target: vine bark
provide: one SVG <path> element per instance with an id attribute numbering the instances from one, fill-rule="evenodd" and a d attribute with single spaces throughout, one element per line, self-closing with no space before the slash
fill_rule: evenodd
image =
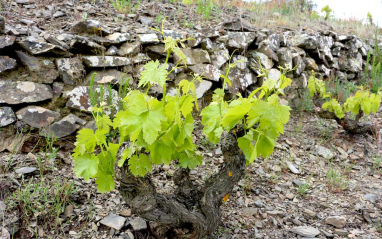
<path id="1" fill-rule="evenodd" d="M 219 171 L 205 182 L 205 185 L 199 190 L 190 179 L 190 170 L 186 169 L 179 169 L 174 176 L 174 182 L 177 187 L 173 195 L 162 195 L 157 192 L 150 175 L 143 177 L 136 177 L 132 175 L 127 166 L 128 162 L 125 162 L 125 166 L 119 169 L 117 176 L 120 183 L 120 193 L 125 201 L 131 209 L 133 213 L 149 221 L 156 222 L 155 233 L 158 238 L 183 238 L 181 239 L 201 238 L 214 232 L 218 226 L 221 218 L 220 207 L 223 202 L 223 198 L 232 191 L 233 187 L 237 184 L 244 174 L 246 161 L 245 157 L 238 147 L 237 140 L 238 135 L 231 132 L 223 135 L 221 141 L 221 146 L 224 158 L 224 162 Z"/>

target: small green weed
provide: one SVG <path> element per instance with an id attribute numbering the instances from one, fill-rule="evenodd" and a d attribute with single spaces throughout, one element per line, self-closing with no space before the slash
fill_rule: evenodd
<path id="1" fill-rule="evenodd" d="M 214 3 L 210 0 L 198 0 L 197 5 L 197 9 L 196 7 L 197 14 L 202 15 L 203 19 L 205 20 L 209 20 L 211 16 L 212 11 L 214 7 Z"/>
<path id="2" fill-rule="evenodd" d="M 301 113 L 304 112 L 312 112 L 314 108 L 313 100 L 312 99 L 310 96 L 310 95 L 309 91 L 306 90 L 300 95 L 300 99 L 297 104 L 295 108 L 297 112 Z"/>
<path id="3" fill-rule="evenodd" d="M 111 3 L 115 10 L 119 12 L 120 13 L 125 14 L 130 13 L 133 7 L 132 0 L 110 0 Z"/>
<path id="4" fill-rule="evenodd" d="M 300 183 L 297 189 L 297 192 L 300 196 L 305 197 L 308 192 L 309 192 L 310 184 L 312 176 L 313 175 L 310 175 L 306 182 L 304 182 Z"/>
<path id="5" fill-rule="evenodd" d="M 347 185 L 346 177 L 345 176 L 341 174 L 341 172 L 336 170 L 331 166 L 327 172 L 326 178 L 328 186 L 334 191 L 336 192 L 341 191 L 346 189 Z"/>

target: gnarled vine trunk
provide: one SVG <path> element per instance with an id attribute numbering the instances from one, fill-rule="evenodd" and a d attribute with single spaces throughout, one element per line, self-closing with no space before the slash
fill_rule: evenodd
<path id="1" fill-rule="evenodd" d="M 120 169 L 117 175 L 120 182 L 120 193 L 125 201 L 131 209 L 133 213 L 145 219 L 156 223 L 156 235 L 160 238 L 201 238 L 214 232 L 218 226 L 221 218 L 220 207 L 223 201 L 223 197 L 230 193 L 234 187 L 244 175 L 245 165 L 246 160 L 239 148 L 236 140 L 239 135 L 234 135 L 232 132 L 222 135 L 221 146 L 224 158 L 224 162 L 219 171 L 209 179 L 205 183 L 202 189 L 198 189 L 189 178 L 190 169 L 179 169 L 174 176 L 174 182 L 177 187 L 173 195 L 162 195 L 157 192 L 153 183 L 150 175 L 143 177 L 136 177 L 128 170 L 127 166 Z"/>
<path id="2" fill-rule="evenodd" d="M 323 101 L 316 93 L 313 98 L 313 102 L 315 106 L 319 108 L 318 114 L 321 118 L 328 119 L 334 119 L 337 123 L 341 125 L 346 132 L 352 134 L 363 134 L 367 133 L 374 134 L 378 131 L 377 127 L 371 122 L 359 122 L 360 118 L 363 116 L 363 112 L 360 109 L 360 113 L 355 117 L 357 118 L 353 119 L 348 118 L 345 114 L 345 117 L 341 119 L 336 116 L 334 112 L 330 112 L 326 110 L 322 109 Z"/>

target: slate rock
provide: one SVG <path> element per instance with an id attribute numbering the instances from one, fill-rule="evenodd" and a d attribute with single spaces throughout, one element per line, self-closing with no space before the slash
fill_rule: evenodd
<path id="1" fill-rule="evenodd" d="M 106 226 L 113 228 L 118 231 L 121 230 L 125 223 L 126 219 L 127 218 L 122 217 L 112 213 L 109 214 L 109 215 L 101 220 L 100 223 Z"/>
<path id="2" fill-rule="evenodd" d="M 241 19 L 237 19 L 232 21 L 224 22 L 222 25 L 223 28 L 228 31 L 237 31 L 244 32 L 255 31 L 256 29 L 256 27 L 248 21 L 242 18 Z"/>
<path id="3" fill-rule="evenodd" d="M 281 47 L 281 48 L 277 50 L 277 55 L 279 60 L 278 65 L 279 63 L 279 66 L 289 69 L 292 69 L 292 52 L 290 48 L 285 47 Z"/>
<path id="4" fill-rule="evenodd" d="M 116 56 L 118 52 L 118 48 L 115 46 L 113 45 L 109 47 L 106 52 L 105 55 L 110 56 Z"/>
<path id="5" fill-rule="evenodd" d="M 166 53 L 164 44 L 156 44 L 154 45 L 149 45 L 146 47 L 144 48 L 147 49 L 149 53 L 150 52 L 157 54 L 155 55 L 165 56 L 168 54 Z M 138 48 L 137 51 L 139 51 Z M 172 57 L 172 55 L 169 56 Z"/>
<path id="6" fill-rule="evenodd" d="M 0 80 L 0 103 L 13 104 L 29 103 L 38 102 L 50 99 L 52 99 L 53 95 L 52 88 L 48 85 L 31 82 L 26 82 L 16 81 L 18 82 L 6 81 Z"/>
<path id="7" fill-rule="evenodd" d="M 129 43 L 125 43 L 121 45 L 121 46 L 118 50 L 117 54 L 120 56 L 124 56 L 128 55 L 135 54 L 139 53 L 141 45 L 142 44 L 138 41 L 134 41 L 136 42 Z M 156 45 L 151 45 L 154 46 Z"/>
<path id="8" fill-rule="evenodd" d="M 211 52 L 210 56 L 212 64 L 219 69 L 228 61 L 230 57 L 228 49 L 226 49 L 224 44 L 222 44 L 218 46 L 218 48 L 213 50 L 213 52 Z"/>
<path id="9" fill-rule="evenodd" d="M 6 47 L 12 46 L 16 39 L 16 36 L 4 35 L 5 36 L 0 36 L 0 49 L 2 49 Z"/>
<path id="10" fill-rule="evenodd" d="M 318 46 L 317 38 L 316 36 L 312 36 L 305 33 L 301 34 L 297 34 L 289 39 L 289 44 L 292 46 L 300 47 L 301 48 L 310 50 L 312 49 L 316 49 Z"/>
<path id="11" fill-rule="evenodd" d="M 163 30 L 163 31 L 165 38 L 170 37 L 172 37 L 174 39 L 186 39 L 187 37 L 187 32 L 182 32 L 171 30 Z"/>
<path id="12" fill-rule="evenodd" d="M 291 229 L 291 233 L 292 232 L 298 235 L 305 237 L 315 237 L 320 234 L 320 231 L 316 228 L 309 226 L 298 226 L 300 227 L 295 227 Z"/>
<path id="13" fill-rule="evenodd" d="M 369 193 L 364 195 L 364 199 L 372 203 L 376 203 L 377 199 L 377 195 L 375 194 Z"/>
<path id="14" fill-rule="evenodd" d="M 81 110 L 90 112 L 91 110 L 91 102 L 90 98 L 89 87 L 87 86 L 78 86 L 74 88 L 74 89 L 67 93 L 68 100 L 66 106 L 73 109 Z M 112 90 L 112 95 L 110 96 L 112 99 L 113 105 L 117 104 L 119 100 L 118 96 L 118 92 L 113 89 Z M 109 93 L 108 91 L 104 91 L 104 100 L 108 100 L 109 98 Z M 95 87 L 94 91 L 98 96 L 100 92 L 100 87 Z M 109 114 L 111 112 L 107 109 L 105 112 Z M 97 97 L 98 100 L 101 97 Z"/>
<path id="15" fill-rule="evenodd" d="M 77 57 L 73 57 L 75 58 L 64 58 L 56 59 L 55 61 L 60 77 L 64 82 L 65 83 L 70 85 L 74 85 L 79 82 L 83 79 L 85 73 L 85 69 L 81 59 Z"/>
<path id="16" fill-rule="evenodd" d="M 268 70 L 272 68 L 274 66 L 274 62 L 266 55 L 260 52 L 255 51 L 251 51 L 252 52 L 249 52 L 250 57 L 251 55 L 252 61 L 251 60 L 252 67 L 259 68 L 260 68 L 260 62 L 262 67 Z"/>
<path id="17" fill-rule="evenodd" d="M 196 65 L 188 67 L 195 73 L 201 75 L 207 79 L 212 81 L 219 82 L 220 76 L 222 73 L 220 70 L 213 65 L 209 64 L 198 64 Z"/>
<path id="18" fill-rule="evenodd" d="M 151 60 L 151 58 L 145 53 L 138 53 L 138 54 L 131 58 L 130 58 L 132 63 L 137 64 L 142 64 L 147 62 Z"/>
<path id="19" fill-rule="evenodd" d="M 106 49 L 104 46 L 103 46 L 97 43 L 86 37 L 82 36 L 75 36 L 73 40 L 71 41 L 70 46 L 70 51 L 75 53 L 94 54 L 99 54 L 107 50 Z"/>
<path id="20" fill-rule="evenodd" d="M 127 41 L 131 39 L 131 37 L 129 33 L 113 33 L 113 34 L 103 37 L 97 36 L 93 36 L 91 39 L 97 43 L 102 45 L 105 46 L 116 45 L 127 42 Z"/>
<path id="21" fill-rule="evenodd" d="M 137 37 L 140 43 L 144 45 L 145 44 L 153 44 L 158 43 L 160 42 L 158 37 L 155 33 L 151 33 L 149 34 L 138 34 Z"/>
<path id="22" fill-rule="evenodd" d="M 70 56 L 69 52 L 65 49 L 59 46 L 48 43 L 43 39 L 39 39 L 32 37 L 26 37 L 28 38 L 22 40 L 18 42 L 19 45 L 29 53 L 33 55 L 48 54 L 50 54 L 60 56 Z"/>
<path id="23" fill-rule="evenodd" d="M 23 64 L 28 70 L 30 72 L 34 82 L 45 83 L 52 83 L 57 79 L 59 75 L 54 63 L 50 60 L 46 59 L 42 59 L 32 56 L 31 56 L 26 53 L 20 51 L 16 51 L 16 53 L 20 60 Z"/>
<path id="24" fill-rule="evenodd" d="M 211 60 L 209 55 L 207 51 L 200 49 L 183 49 L 181 50 L 186 57 L 186 62 L 187 66 L 191 66 L 193 65 L 207 63 L 211 63 Z M 174 62 L 178 62 L 181 58 L 175 52 L 174 57 Z M 184 65 L 183 61 L 182 63 L 181 61 L 180 65 Z"/>
<path id="25" fill-rule="evenodd" d="M 334 156 L 333 152 L 330 150 L 322 146 L 316 145 L 316 151 L 318 155 L 328 160 L 332 159 Z"/>
<path id="26" fill-rule="evenodd" d="M 18 174 L 29 174 L 34 172 L 38 169 L 35 167 L 24 167 L 20 168 L 14 171 Z"/>
<path id="27" fill-rule="evenodd" d="M 286 163 L 288 167 L 291 171 L 292 173 L 296 174 L 300 174 L 300 172 L 291 162 L 287 161 Z"/>
<path id="28" fill-rule="evenodd" d="M 3 127 L 8 125 L 11 124 L 16 121 L 16 117 L 11 107 L 0 107 L 0 127 Z"/>
<path id="29" fill-rule="evenodd" d="M 230 32 L 226 35 L 222 36 L 218 38 L 218 41 L 226 44 L 227 48 L 234 49 L 238 49 L 242 50 L 247 49 L 250 44 L 254 41 L 256 36 L 255 33 L 251 32 Z"/>
<path id="30" fill-rule="evenodd" d="M 105 56 L 83 56 L 82 59 L 85 65 L 89 67 L 113 67 L 130 65 L 131 64 L 131 60 L 129 58 L 125 57 Z"/>
<path id="31" fill-rule="evenodd" d="M 356 73 L 362 71 L 362 65 L 363 61 L 362 56 L 359 52 L 355 57 L 344 56 L 340 56 L 338 59 L 339 66 L 341 71 L 348 71 Z"/>
<path id="32" fill-rule="evenodd" d="M 93 75 L 94 74 L 95 74 L 94 79 L 94 83 L 99 84 L 118 84 L 122 82 L 124 82 L 130 78 L 131 80 L 131 75 L 129 75 L 123 72 L 119 71 L 115 69 L 106 69 L 108 70 L 100 71 L 92 71 L 86 76 L 85 81 L 86 82 L 90 82 Z"/>
<path id="33" fill-rule="evenodd" d="M 199 81 L 195 83 L 195 91 L 197 99 L 201 99 L 204 95 L 206 92 L 210 90 L 212 86 L 212 82 L 211 82 L 207 80 L 202 80 L 200 83 Z"/>
<path id="34" fill-rule="evenodd" d="M 305 69 L 305 70 L 309 71 L 313 71 L 311 70 L 318 72 L 319 70 L 319 69 L 314 59 L 309 57 L 307 57 L 304 59 Z"/>
<path id="35" fill-rule="evenodd" d="M 16 60 L 7 56 L 0 56 L 0 73 L 2 73 L 6 71 L 14 69 L 17 65 L 17 64 Z"/>
<path id="36" fill-rule="evenodd" d="M 137 217 L 135 218 L 129 222 L 131 226 L 132 226 L 135 231 L 143 230 L 147 228 L 147 224 L 145 220 L 144 219 L 140 217 Z"/>
<path id="37" fill-rule="evenodd" d="M 346 223 L 346 218 L 342 216 L 330 216 L 325 219 L 325 223 L 331 225 L 335 226 L 337 228 L 341 228 L 345 227 L 345 226 L 347 222 Z"/>
<path id="38" fill-rule="evenodd" d="M 86 121 L 83 120 L 72 114 L 69 114 L 69 115 L 54 123 L 40 131 L 40 135 L 43 136 L 53 138 L 62 138 L 70 135 L 76 131 L 80 126 L 81 125 L 85 125 Z"/>
<path id="39" fill-rule="evenodd" d="M 275 62 L 278 62 L 278 57 L 277 55 L 268 45 L 260 43 L 259 48 L 258 47 L 257 52 L 263 53 L 265 55 L 270 59 L 271 59 Z"/>
<path id="40" fill-rule="evenodd" d="M 334 230 L 334 234 L 335 234 L 342 237 L 347 237 L 349 233 L 348 231 L 341 229 L 336 229 Z"/>
<path id="41" fill-rule="evenodd" d="M 237 92 L 244 91 L 247 87 L 256 83 L 257 82 L 257 78 L 253 72 L 249 69 L 248 64 L 248 58 L 244 57 L 245 56 L 237 55 L 239 56 L 234 56 L 231 61 L 231 62 L 242 61 L 241 63 L 237 63 L 236 67 L 231 69 L 228 76 L 232 83 L 232 87 L 227 88 L 229 89 L 229 90 L 232 94 L 236 94 Z M 227 64 L 221 69 L 224 71 L 226 70 Z"/>
<path id="42" fill-rule="evenodd" d="M 60 114 L 57 112 L 52 111 L 38 106 L 28 106 L 26 107 L 21 109 L 16 112 L 17 117 L 18 119 L 35 128 L 43 128 L 51 124 L 60 118 Z"/>
<path id="43" fill-rule="evenodd" d="M 108 28 L 104 26 L 102 26 L 100 22 L 95 20 L 88 20 L 86 21 L 82 21 L 75 24 L 73 26 L 71 30 L 73 32 L 78 34 L 83 33 L 92 34 L 102 36 L 106 36 L 110 34 L 110 30 L 108 30 Z"/>

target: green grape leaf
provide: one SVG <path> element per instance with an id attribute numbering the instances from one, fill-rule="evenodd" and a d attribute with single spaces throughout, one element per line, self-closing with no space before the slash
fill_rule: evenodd
<path id="1" fill-rule="evenodd" d="M 242 99 L 235 100 L 231 102 L 228 106 L 227 110 L 225 112 L 221 121 L 221 125 L 222 125 L 224 129 L 228 131 L 237 125 L 240 121 L 244 119 L 244 117 L 248 112 L 250 109 L 252 105 L 248 100 L 249 99 L 245 99 L 241 98 Z"/>
<path id="2" fill-rule="evenodd" d="M 237 140 L 239 148 L 242 150 L 246 158 L 247 163 L 248 163 L 251 157 L 252 151 L 253 153 L 254 147 L 252 143 L 254 137 L 252 131 L 249 131 L 247 134 L 242 137 L 238 138 Z"/>
<path id="3" fill-rule="evenodd" d="M 173 147 L 170 146 L 166 144 L 161 140 L 158 140 L 149 146 L 150 154 L 151 161 L 153 162 L 153 163 L 158 165 L 163 163 L 167 165 L 168 165 L 171 163 L 173 151 Z"/>
<path id="4" fill-rule="evenodd" d="M 195 83 L 191 81 L 185 80 L 186 79 L 182 80 L 181 80 L 178 85 L 180 89 L 181 89 L 183 94 L 189 94 L 191 92 L 193 94 L 195 94 Z"/>
<path id="5" fill-rule="evenodd" d="M 179 154 L 179 163 L 182 168 L 187 168 L 192 169 L 196 167 L 194 166 L 201 165 L 203 160 L 202 156 L 193 152 L 186 151 L 184 152 Z"/>
<path id="6" fill-rule="evenodd" d="M 77 177 L 83 177 L 85 181 L 87 181 L 91 178 L 96 176 L 98 169 L 99 160 L 98 157 L 93 154 L 89 155 L 90 154 L 84 154 L 74 158 L 75 163 L 74 170 L 75 173 Z"/>
<path id="7" fill-rule="evenodd" d="M 97 143 L 97 139 L 96 139 L 94 131 L 92 129 L 84 128 L 79 131 L 77 135 L 77 139 L 75 144 L 79 149 L 79 154 L 81 155 L 85 153 L 85 152 L 92 153 L 95 149 L 95 147 Z"/>
<path id="8" fill-rule="evenodd" d="M 204 127 L 203 130 L 203 134 L 206 135 L 209 140 L 214 143 L 218 143 L 220 140 L 221 135 L 223 131 L 223 129 L 220 125 L 220 121 L 222 117 L 221 113 L 224 112 L 225 108 L 221 110 L 221 106 L 222 104 L 216 102 L 212 102 L 212 103 L 203 109 L 201 113 L 202 119 L 202 123 Z M 227 107 L 227 103 L 225 101 L 222 107 L 226 108 Z"/>
<path id="9" fill-rule="evenodd" d="M 192 112 L 194 105 L 194 98 L 190 95 L 182 95 L 179 100 L 182 102 L 180 109 L 184 117 L 186 117 Z"/>
<path id="10" fill-rule="evenodd" d="M 148 84 L 149 83 L 153 85 L 153 84 L 157 84 L 162 87 L 164 87 L 166 83 L 166 80 L 168 72 L 167 73 L 168 64 L 164 64 L 160 65 L 160 63 L 157 59 L 156 61 L 151 61 L 147 63 L 144 65 L 144 69 L 141 73 L 140 81 L 139 82 L 138 87 L 144 86 Z"/>
<path id="11" fill-rule="evenodd" d="M 140 115 L 142 113 L 147 111 L 148 110 L 148 106 L 147 101 L 149 97 L 145 96 L 142 92 L 135 90 L 130 92 L 129 92 L 127 96 L 124 98 L 124 102 L 126 102 L 126 109 L 132 113 L 136 115 Z"/>
<path id="12" fill-rule="evenodd" d="M 152 165 L 150 160 L 148 156 L 144 154 L 139 154 L 139 157 L 138 155 L 134 155 L 129 159 L 128 163 L 129 165 L 129 169 L 133 175 L 138 176 L 144 177 L 147 173 L 151 172 L 152 168 Z"/>
<path id="13" fill-rule="evenodd" d="M 109 116 L 105 114 L 101 115 L 103 116 L 96 116 L 95 121 L 97 129 L 108 129 L 109 131 L 109 126 L 112 126 L 112 122 Z"/>
<path id="14" fill-rule="evenodd" d="M 101 171 L 99 171 L 96 179 L 97 189 L 102 193 L 108 192 L 114 190 L 115 188 L 115 183 L 112 175 L 110 174 L 106 174 Z"/>
<path id="15" fill-rule="evenodd" d="M 134 143 L 131 143 L 129 147 L 125 148 L 122 152 L 120 156 L 120 160 L 118 162 L 118 166 L 121 167 L 122 167 L 126 159 L 131 157 L 136 151 L 136 147 Z"/>

